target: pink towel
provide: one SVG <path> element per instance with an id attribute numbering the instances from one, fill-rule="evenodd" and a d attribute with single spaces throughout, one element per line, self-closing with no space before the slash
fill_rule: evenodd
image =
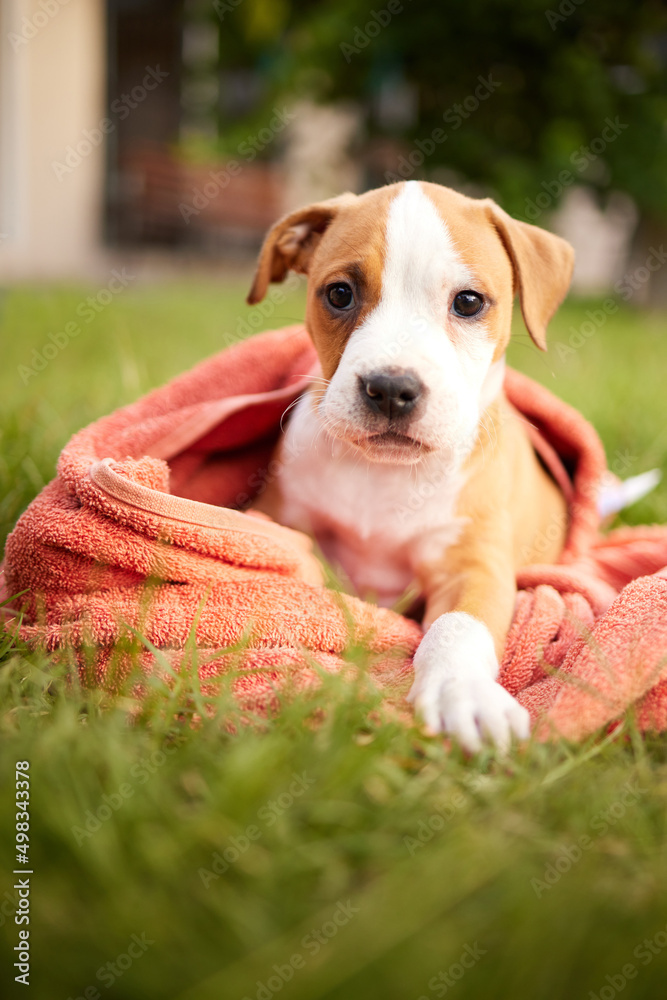
<path id="1" fill-rule="evenodd" d="M 306 387 L 317 358 L 303 326 L 294 326 L 253 337 L 207 360 L 169 384 L 77 433 L 62 451 L 57 476 L 27 508 L 6 543 L 3 596 L 29 591 L 18 603 L 26 609 L 19 633 L 30 643 L 52 650 L 79 650 L 82 676 L 88 681 L 82 649 L 94 645 L 97 683 L 113 686 L 130 666 L 130 659 L 113 653 L 117 641 L 138 631 L 177 667 L 189 634 L 195 635 L 202 680 L 233 670 L 240 703 L 260 711 L 286 681 L 300 689 L 317 683 L 318 669 L 341 671 L 349 643 L 362 644 L 370 651 L 369 670 L 388 698 L 402 705 L 411 677 L 411 657 L 422 634 L 417 623 L 326 587 L 309 538 L 244 510 L 265 480 L 275 474 L 271 459 L 285 409 Z M 582 416 L 525 376 L 509 370 L 504 384 L 507 396 L 524 417 L 536 448 L 565 491 L 570 504 L 569 538 L 558 566 L 533 566 L 520 573 L 517 605 L 502 664 L 500 681 L 530 710 L 542 739 L 557 733 L 578 739 L 617 719 L 633 704 L 642 729 L 667 728 L 667 548 L 667 528 L 624 529 L 601 537 L 595 498 L 605 462 L 598 436 Z M 156 666 L 148 647 L 141 658 L 145 671 Z"/>

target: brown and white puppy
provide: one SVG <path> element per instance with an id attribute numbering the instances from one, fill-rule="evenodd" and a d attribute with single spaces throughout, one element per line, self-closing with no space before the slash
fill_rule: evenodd
<path id="1" fill-rule="evenodd" d="M 309 275 L 306 323 L 321 362 L 321 374 L 293 411 L 282 442 L 283 469 L 258 506 L 280 522 L 312 533 L 329 560 L 341 567 L 361 594 L 373 592 L 383 604 L 391 604 L 416 580 L 425 601 L 424 637 L 414 658 L 415 679 L 411 695 L 429 728 L 455 735 L 467 749 L 476 750 L 486 736 L 504 750 L 513 736 L 528 737 L 528 713 L 494 680 L 515 605 L 517 569 L 527 562 L 557 560 L 564 538 L 556 537 L 545 554 L 543 540 L 554 538 L 553 526 L 566 524 L 564 498 L 535 456 L 522 421 L 504 397 L 502 386 L 514 295 L 518 292 L 525 324 L 538 347 L 546 347 L 546 326 L 568 290 L 573 264 L 572 247 L 555 235 L 511 218 L 491 200 L 474 200 L 439 185 L 411 180 L 356 196 L 348 194 L 291 213 L 277 223 L 266 237 L 248 302 L 260 302 L 271 281 L 282 281 L 290 269 Z"/>

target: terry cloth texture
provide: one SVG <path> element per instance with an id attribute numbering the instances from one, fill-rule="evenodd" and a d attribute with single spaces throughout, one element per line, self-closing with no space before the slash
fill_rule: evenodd
<path id="1" fill-rule="evenodd" d="M 109 668 L 115 643 L 139 632 L 170 662 L 178 666 L 190 635 L 195 639 L 201 680 L 233 671 L 241 704 L 260 710 L 287 679 L 298 689 L 317 683 L 318 667 L 340 672 L 351 643 L 369 650 L 371 675 L 392 701 L 402 699 L 411 678 L 411 657 L 422 635 L 417 623 L 326 587 L 309 538 L 244 509 L 276 471 L 271 459 L 285 409 L 307 386 L 318 359 L 303 325 L 260 334 L 218 354 L 149 395 L 76 433 L 61 453 L 57 476 L 26 509 L 6 543 L 2 598 L 27 591 L 16 603 L 25 609 L 19 630 L 24 640 L 48 650 L 71 649 L 80 653 L 82 676 L 89 680 L 83 650 L 96 647 L 94 678 L 100 685 L 118 683 Z M 580 414 L 525 376 L 508 369 L 505 393 L 524 419 L 536 449 L 570 501 L 567 543 L 558 565 L 535 565 L 521 572 L 516 610 L 501 668 L 500 681 L 529 709 L 541 739 L 560 734 L 576 740 L 615 720 L 634 705 L 642 729 L 667 729 L 667 527 L 622 529 L 605 536 L 600 534 L 596 495 L 606 470 L 603 450 L 596 433 Z M 142 662 L 147 671 L 155 667 L 156 657 L 146 646 Z"/>

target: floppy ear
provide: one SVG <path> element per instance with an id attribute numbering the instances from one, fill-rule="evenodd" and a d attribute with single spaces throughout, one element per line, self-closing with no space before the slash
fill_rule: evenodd
<path id="1" fill-rule="evenodd" d="M 530 335 L 539 348 L 546 350 L 546 327 L 567 293 L 571 280 L 574 262 L 574 250 L 565 240 L 536 226 L 513 219 L 493 202 L 488 202 L 487 211 L 493 224 L 498 232 L 513 265 L 515 288 L 518 292 L 524 321 Z"/>
<path id="2" fill-rule="evenodd" d="M 353 202 L 356 198 L 354 194 L 347 193 L 290 213 L 276 223 L 266 237 L 261 250 L 252 286 L 247 298 L 248 304 L 255 304 L 263 299 L 270 282 L 282 282 L 290 269 L 303 274 L 307 273 L 310 259 L 324 232 L 341 208 Z"/>

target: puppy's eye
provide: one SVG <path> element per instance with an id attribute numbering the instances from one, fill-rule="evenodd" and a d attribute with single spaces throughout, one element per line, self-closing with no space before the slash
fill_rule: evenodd
<path id="1" fill-rule="evenodd" d="M 327 298 L 329 303 L 335 308 L 341 310 L 349 310 L 354 304 L 354 296 L 351 287 L 346 283 L 341 283 L 332 284 L 327 290 Z"/>
<path id="2" fill-rule="evenodd" d="M 462 317 L 470 317 L 476 315 L 482 308 L 484 304 L 483 296 L 471 290 L 466 290 L 457 294 L 453 302 L 453 311 L 458 315 Z"/>

